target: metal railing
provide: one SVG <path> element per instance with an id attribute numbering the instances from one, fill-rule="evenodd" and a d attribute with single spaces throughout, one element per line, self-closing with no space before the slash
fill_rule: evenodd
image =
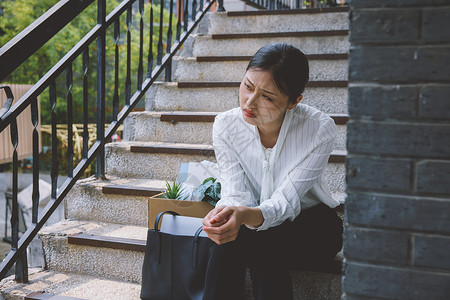
<path id="1" fill-rule="evenodd" d="M 0 133 L 9 126 L 13 150 L 13 157 L 11 219 L 11 251 L 0 265 L 0 279 L 4 277 L 15 263 L 15 279 L 20 282 L 28 282 L 28 275 L 26 249 L 30 243 L 90 164 L 96 159 L 96 177 L 104 177 L 105 173 L 104 157 L 105 145 L 156 79 L 165 71 L 165 81 L 171 81 L 171 62 L 172 58 L 215 1 L 193 0 L 178 1 L 183 5 L 178 5 L 174 24 L 174 0 L 160 0 L 158 5 L 151 1 L 145 4 L 143 0 L 123 0 L 110 14 L 106 15 L 106 0 L 97 0 L 97 24 L 21 98 L 13 105 L 13 95 L 10 88 L 5 85 L 0 86 L 0 92 L 6 92 L 7 100 L 0 112 Z M 0 49 L 0 81 L 4 79 L 73 19 L 89 6 L 94 0 L 62 0 Z M 56 114 L 57 96 L 57 78 L 65 72 L 65 100 L 67 107 L 67 136 L 73 136 L 73 63 L 79 56 L 82 60 L 83 135 L 82 158 L 74 169 L 74 147 L 72 139 L 68 138 L 67 165 L 67 179 L 57 190 L 58 168 L 58 153 Z M 32 224 L 19 239 L 18 200 L 18 159 L 17 155 L 18 137 L 16 117 L 27 107 L 31 107 L 31 118 L 33 126 L 33 161 Z M 42 216 L 38 216 L 39 194 L 39 172 L 38 97 L 48 88 L 51 108 L 52 147 L 51 178 L 51 199 L 43 211 Z M 114 93 L 112 97 L 112 121 L 105 131 L 105 84 L 106 78 L 105 47 L 107 30 L 110 26 L 114 31 Z M 96 49 L 96 116 L 97 126 L 95 143 L 89 148 L 88 111 L 88 83 L 90 47 L 95 42 Z M 119 44 L 123 43 L 120 32 L 121 24 L 120 17 L 126 14 L 126 55 L 125 102 L 122 108 L 119 112 Z M 136 78 L 137 83 L 136 90 L 132 93 L 131 56 L 131 32 L 134 27 L 139 27 L 139 54 Z M 149 48 L 146 60 L 147 69 L 144 73 L 144 29 L 147 22 L 144 18 L 144 5 L 150 5 L 149 33 Z M 158 36 L 156 60 L 153 56 L 153 35 L 156 27 Z M 159 6 L 160 19 L 158 27 L 153 24 L 154 9 Z M 169 12 L 167 31 L 164 30 L 163 13 L 166 8 Z M 133 11 L 136 7 L 139 12 L 139 20 L 133 24 Z M 224 11 L 223 0 L 218 0 L 218 11 Z M 172 27 L 176 28 L 174 44 L 172 44 L 173 35 Z M 164 6 L 164 1 L 169 1 L 168 9 Z"/>

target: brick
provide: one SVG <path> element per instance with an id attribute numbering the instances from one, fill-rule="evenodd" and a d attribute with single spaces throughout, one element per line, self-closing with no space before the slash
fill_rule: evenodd
<path id="1" fill-rule="evenodd" d="M 450 85 L 435 85 L 423 87 L 420 93 L 420 97 L 419 116 L 425 118 L 435 118 L 450 119 Z"/>
<path id="2" fill-rule="evenodd" d="M 357 153 L 396 155 L 407 157 L 448 158 L 450 155 L 450 125 L 444 124 L 399 123 L 391 122 L 352 121 L 350 121 L 347 126 L 347 148 L 349 152 Z"/>
<path id="3" fill-rule="evenodd" d="M 408 264 L 408 234 L 404 232 L 400 232 L 383 230 L 375 230 L 353 227 L 347 227 L 344 234 L 344 256 L 348 259 L 383 263 Z"/>
<path id="4" fill-rule="evenodd" d="M 414 235 L 413 262 L 414 265 L 418 266 L 427 267 L 450 270 L 450 259 L 449 255 L 450 243 L 450 237 L 433 236 L 423 235 Z"/>
<path id="5" fill-rule="evenodd" d="M 351 0 L 350 3 L 351 7 L 356 8 L 371 8 L 394 7 L 423 7 L 439 5 L 448 5 L 448 0 L 429 0 L 425 1 L 421 0 L 378 0 L 374 1 L 360 0 Z"/>
<path id="6" fill-rule="evenodd" d="M 397 118 L 415 118 L 417 114 L 416 109 L 419 95 L 418 88 L 414 86 L 403 86 L 397 85 L 395 86 L 379 86 L 381 87 L 365 86 L 349 86 L 348 108 L 350 117 L 371 117 L 372 119 Z"/>
<path id="7" fill-rule="evenodd" d="M 438 273 L 407 269 L 364 264 L 347 261 L 344 267 L 343 288 L 346 293 L 364 296 L 379 297 L 387 299 L 405 299 L 416 300 L 431 299 L 435 300 L 442 299 L 448 299 L 450 282 L 450 273 Z"/>
<path id="8" fill-rule="evenodd" d="M 450 41 L 450 30 L 448 30 L 449 23 L 450 17 L 450 8 L 435 8 L 433 9 L 427 9 L 423 10 L 422 39 L 428 42 L 432 41 L 437 42 Z"/>
<path id="9" fill-rule="evenodd" d="M 408 191 L 410 188 L 410 171 L 411 165 L 410 160 L 404 159 L 375 158 L 369 157 L 364 157 L 349 155 L 346 160 L 348 174 L 346 179 L 348 188 L 353 188 L 373 190 L 381 190 Z"/>
<path id="10" fill-rule="evenodd" d="M 361 43 L 398 42 L 414 41 L 418 40 L 420 32 L 419 27 L 419 21 L 421 17 L 421 11 L 408 9 L 406 10 L 397 9 L 395 10 L 354 10 L 350 16 L 350 41 L 355 44 Z"/>
<path id="11" fill-rule="evenodd" d="M 425 83 L 441 82 L 450 80 L 450 68 L 442 67 L 450 65 L 450 46 L 437 46 L 433 47 L 421 46 L 402 46 L 392 47 L 374 46 L 372 47 L 354 47 L 350 49 L 349 64 L 349 78 L 350 82 L 380 82 L 392 84 L 409 83 L 416 83 L 420 82 Z"/>
<path id="12" fill-rule="evenodd" d="M 418 231 L 430 231 L 446 233 L 450 233 L 450 200 L 427 197 L 419 197 L 377 194 L 367 194 L 352 192 L 348 194 L 345 205 L 345 215 L 349 224 L 356 225 L 372 226 L 388 228 L 406 229 Z"/>
<path id="13" fill-rule="evenodd" d="M 420 192 L 436 194 L 443 194 L 450 195 L 450 161 L 437 161 L 428 160 L 417 163 L 417 191 Z"/>

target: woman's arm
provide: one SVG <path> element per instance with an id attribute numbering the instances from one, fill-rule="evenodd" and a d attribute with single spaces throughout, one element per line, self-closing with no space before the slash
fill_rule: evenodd
<path id="1" fill-rule="evenodd" d="M 264 217 L 264 222 L 257 230 L 262 230 L 279 225 L 288 219 L 292 220 L 299 215 L 301 208 L 300 199 L 303 198 L 322 174 L 328 162 L 329 157 L 334 147 L 334 142 L 336 135 L 335 123 L 330 119 L 328 122 L 324 123 L 316 134 L 315 145 L 313 149 L 303 157 L 298 160 L 296 164 L 275 190 L 270 198 L 261 203 L 259 207 Z"/>

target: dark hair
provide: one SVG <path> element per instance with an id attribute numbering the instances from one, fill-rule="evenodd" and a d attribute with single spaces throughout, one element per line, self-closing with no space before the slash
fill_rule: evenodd
<path id="1" fill-rule="evenodd" d="M 291 45 L 282 43 L 283 44 L 272 44 L 264 46 L 257 51 L 250 61 L 246 70 L 254 69 L 258 69 L 270 72 L 277 87 L 281 92 L 289 97 L 289 101 L 293 102 L 302 94 L 309 79 L 309 67 L 307 58 L 300 50 Z"/>

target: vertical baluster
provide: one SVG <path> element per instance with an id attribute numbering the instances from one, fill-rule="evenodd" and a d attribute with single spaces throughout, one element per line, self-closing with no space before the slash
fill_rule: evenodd
<path id="1" fill-rule="evenodd" d="M 73 177 L 73 156 L 74 158 L 73 149 L 73 106 L 72 91 L 73 81 L 72 68 L 72 64 L 68 64 L 66 71 L 66 85 L 68 90 L 67 93 L 67 123 L 68 145 L 67 153 L 68 173 L 68 177 L 71 178 Z"/>
<path id="2" fill-rule="evenodd" d="M 56 114 L 56 105 L 57 101 L 56 96 L 56 85 L 54 80 L 52 80 L 49 86 L 49 91 L 51 110 L 51 126 L 52 146 L 51 181 L 51 200 L 56 201 L 57 191 L 58 167 L 58 149 L 57 151 L 58 143 L 57 137 Z"/>
<path id="3" fill-rule="evenodd" d="M 87 47 L 83 52 L 83 141 L 82 158 L 87 160 L 88 152 L 88 145 L 89 139 L 88 122 L 89 122 L 88 117 L 88 82 L 89 60 L 89 48 Z"/>
<path id="4" fill-rule="evenodd" d="M 33 127 L 33 180 L 32 203 L 32 223 L 37 225 L 38 221 L 38 210 L 40 194 L 39 189 L 39 135 L 38 131 L 39 119 L 39 114 L 37 100 L 35 97 L 31 103 L 31 114 Z"/>
<path id="5" fill-rule="evenodd" d="M 127 67 L 125 85 L 125 103 L 126 105 L 130 105 L 131 92 L 131 29 L 132 9 L 130 5 L 127 10 L 126 18 L 127 30 Z"/>
<path id="6" fill-rule="evenodd" d="M 171 48 L 172 36 L 172 28 L 173 8 L 173 0 L 170 0 L 169 19 L 169 27 L 167 33 L 166 53 L 170 53 Z M 172 67 L 172 59 L 170 59 L 167 64 L 165 72 L 165 81 L 170 83 L 171 79 Z"/>
<path id="7" fill-rule="evenodd" d="M 147 78 L 151 78 L 152 74 L 153 64 L 153 21 L 153 2 L 150 0 L 150 21 L 149 42 L 149 48 L 148 61 L 148 65 Z"/>
<path id="8" fill-rule="evenodd" d="M 163 18 L 164 4 L 164 0 L 161 0 L 160 7 L 160 20 L 159 27 L 160 25 L 159 32 L 158 50 L 157 59 L 157 64 L 160 65 L 162 64 L 163 52 Z"/>
<path id="9" fill-rule="evenodd" d="M 203 0 L 199 0 L 199 11 L 202 12 L 203 10 Z"/>
<path id="10" fill-rule="evenodd" d="M 188 26 L 189 6 L 189 0 L 182 0 L 185 1 L 184 9 L 183 20 L 183 27 L 184 31 L 186 31 L 188 30 Z"/>
<path id="11" fill-rule="evenodd" d="M 178 42 L 180 41 L 181 31 L 181 24 L 182 8 L 183 4 L 182 0 L 177 0 L 177 6 L 178 10 L 177 17 L 177 24 L 176 29 L 177 27 L 176 36 L 176 42 Z"/>
<path id="12" fill-rule="evenodd" d="M 106 37 L 105 39 L 106 31 L 106 0 L 98 0 L 98 6 L 97 23 L 103 27 L 97 39 L 97 140 L 102 144 L 96 158 L 97 165 L 96 168 L 96 178 L 103 177 L 105 173 L 104 162 L 104 153 L 105 109 L 105 49 Z"/>
<path id="13" fill-rule="evenodd" d="M 13 167 L 12 190 L 12 214 L 11 218 L 12 240 L 12 250 L 17 251 L 19 238 L 18 197 L 18 155 L 17 151 L 18 143 L 18 138 L 17 121 L 15 118 L 10 125 L 11 139 L 13 147 Z M 15 280 L 19 282 L 28 282 L 28 268 L 27 263 L 26 250 L 20 254 L 18 259 L 16 263 L 15 276 Z"/>
<path id="14" fill-rule="evenodd" d="M 117 121 L 118 120 L 119 98 L 118 88 L 119 84 L 119 53 L 120 31 L 120 22 L 119 18 L 117 18 L 114 23 L 114 28 L 115 50 L 115 61 L 114 66 L 115 70 L 114 81 L 114 85 L 113 106 L 113 121 Z"/>
<path id="15" fill-rule="evenodd" d="M 218 12 L 224 12 L 225 10 L 223 3 L 223 0 L 218 0 L 219 5 L 218 6 Z"/>
<path id="16" fill-rule="evenodd" d="M 192 5 L 191 20 L 194 21 L 195 21 L 196 17 L 197 7 L 197 0 L 193 0 Z"/>
<path id="17" fill-rule="evenodd" d="M 143 21 L 144 15 L 144 2 L 143 0 L 139 0 L 140 23 L 140 33 L 139 54 L 138 75 L 137 89 L 139 92 L 142 88 L 143 78 L 143 49 L 144 29 L 144 19 Z"/>

